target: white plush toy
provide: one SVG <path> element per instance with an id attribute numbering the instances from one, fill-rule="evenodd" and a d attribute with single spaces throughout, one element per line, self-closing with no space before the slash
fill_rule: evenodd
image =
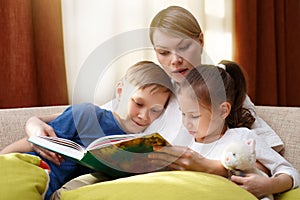
<path id="1" fill-rule="evenodd" d="M 235 142 L 230 144 L 224 149 L 221 161 L 224 167 L 232 174 L 241 176 L 245 176 L 245 174 L 249 173 L 253 173 L 265 176 L 268 176 L 264 172 L 255 167 L 256 160 L 255 145 L 255 140 L 251 139 L 247 141 L 243 141 Z M 269 195 L 269 196 L 262 199 L 266 200 L 268 199 L 273 200 L 273 195 Z"/>

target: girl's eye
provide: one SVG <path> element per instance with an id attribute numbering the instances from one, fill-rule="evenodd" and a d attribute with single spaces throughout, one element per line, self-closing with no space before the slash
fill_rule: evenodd
<path id="1" fill-rule="evenodd" d="M 192 115 L 191 117 L 195 119 L 200 117 L 200 115 Z"/>
<path id="2" fill-rule="evenodd" d="M 159 109 L 151 109 L 151 112 L 155 113 L 159 113 L 163 111 Z"/>

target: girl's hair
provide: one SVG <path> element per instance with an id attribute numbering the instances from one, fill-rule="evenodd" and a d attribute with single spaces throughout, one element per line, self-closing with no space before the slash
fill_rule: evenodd
<path id="1" fill-rule="evenodd" d="M 169 76 L 166 73 L 161 67 L 153 62 L 149 61 L 141 61 L 128 68 L 125 75 L 123 79 L 133 85 L 139 89 L 144 89 L 151 86 L 154 86 L 151 91 L 153 93 L 160 91 L 170 93 L 170 97 L 174 92 L 174 87 Z"/>
<path id="2" fill-rule="evenodd" d="M 194 16 L 187 10 L 181 7 L 177 6 L 171 6 L 167 8 L 162 10 L 153 18 L 151 23 L 150 26 L 150 39 L 153 45 L 153 33 L 156 28 L 164 32 L 174 33 L 177 34 L 181 34 L 190 38 L 198 38 L 202 32 L 201 28 L 198 22 Z"/>
<path id="3" fill-rule="evenodd" d="M 201 65 L 195 68 L 186 76 L 186 80 L 181 83 L 180 88 L 180 92 L 184 89 L 188 89 L 192 92 L 191 95 L 195 95 L 199 104 L 211 110 L 218 107 L 222 103 L 226 101 L 231 104 L 231 109 L 230 113 L 225 120 L 227 125 L 231 128 L 244 127 L 251 128 L 251 127 L 255 120 L 249 109 L 243 108 L 243 103 L 246 97 L 247 93 L 247 89 L 246 80 L 242 70 L 237 63 L 230 61 L 223 60 L 219 63 L 226 68 L 224 69 L 220 67 L 212 65 Z"/>

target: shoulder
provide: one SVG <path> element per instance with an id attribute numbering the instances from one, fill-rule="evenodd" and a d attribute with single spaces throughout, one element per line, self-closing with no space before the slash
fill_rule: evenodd
<path id="1" fill-rule="evenodd" d="M 256 139 L 257 137 L 257 135 L 255 131 L 244 127 L 239 127 L 241 128 L 235 128 L 229 129 L 226 131 L 226 135 L 229 136 L 241 139 L 247 139 L 251 138 Z"/>
<path id="2" fill-rule="evenodd" d="M 104 113 L 110 113 L 112 112 L 105 109 L 101 108 L 98 106 L 94 104 L 90 103 L 81 103 L 79 104 L 75 104 L 71 106 L 71 110 L 72 110 L 74 114 L 87 114 L 91 115 L 94 114 L 98 115 Z"/>

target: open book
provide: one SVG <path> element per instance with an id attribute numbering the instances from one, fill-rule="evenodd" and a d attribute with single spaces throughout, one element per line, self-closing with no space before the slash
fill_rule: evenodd
<path id="1" fill-rule="evenodd" d="M 158 170 L 157 167 L 152 165 L 148 158 L 148 153 L 153 152 L 153 146 L 163 146 L 170 145 L 170 143 L 158 133 L 154 133 L 150 134 L 138 134 L 116 135 L 104 136 L 94 141 L 86 148 L 85 148 L 70 140 L 55 137 L 39 136 L 33 136 L 29 137 L 28 141 L 34 144 L 64 156 L 80 164 L 113 177 L 120 177 L 152 171 Z"/>

